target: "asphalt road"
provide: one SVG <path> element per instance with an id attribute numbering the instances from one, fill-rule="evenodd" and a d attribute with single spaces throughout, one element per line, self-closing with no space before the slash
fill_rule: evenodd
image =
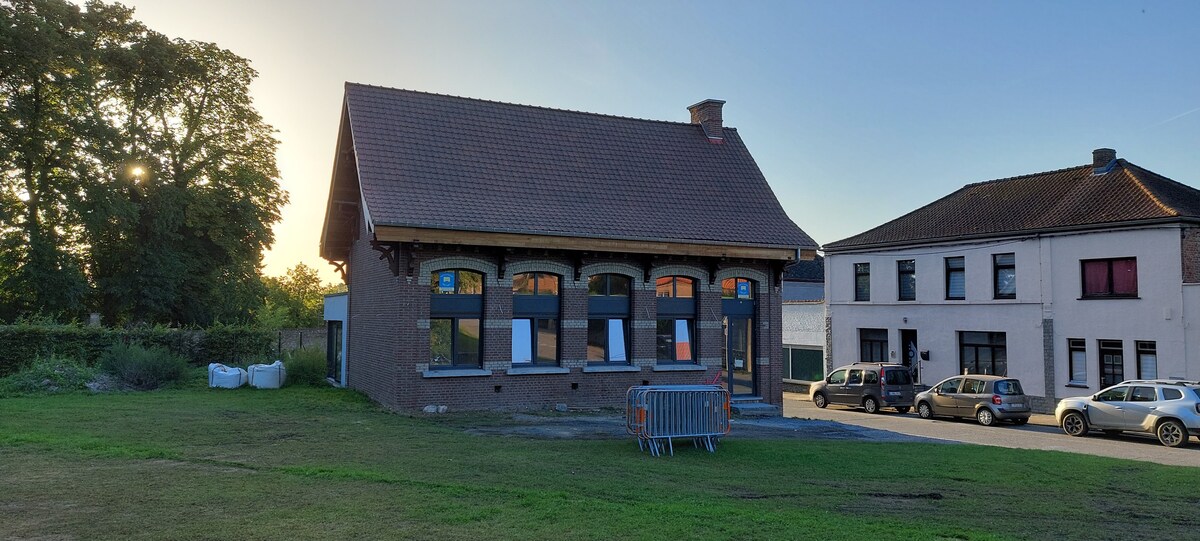
<path id="1" fill-rule="evenodd" d="M 833 421 L 855 426 L 893 432 L 906 435 L 1001 447 L 1059 451 L 1144 461 L 1168 465 L 1200 467 L 1200 440 L 1193 436 L 1188 446 L 1176 449 L 1164 447 L 1152 436 L 1124 434 L 1119 436 L 1106 436 L 1096 430 L 1082 438 L 1067 436 L 1056 426 L 1053 416 L 1035 415 L 1029 424 L 1019 427 L 1005 421 L 989 428 L 979 425 L 973 420 L 938 419 L 922 420 L 915 413 L 901 414 L 889 409 L 873 415 L 844 406 L 830 406 L 823 410 L 813 405 L 806 394 L 784 393 L 783 415 L 787 417 Z"/>

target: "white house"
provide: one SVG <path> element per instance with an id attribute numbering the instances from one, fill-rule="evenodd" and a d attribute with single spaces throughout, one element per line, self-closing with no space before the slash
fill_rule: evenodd
<path id="1" fill-rule="evenodd" d="M 927 385 L 959 373 L 994 373 L 1019 378 L 1038 410 L 1050 411 L 1059 397 L 1089 394 L 1127 378 L 1200 378 L 1200 191 L 1116 158 L 1112 149 L 1097 149 L 1090 165 L 972 184 L 915 211 L 866 232 L 825 246 L 827 315 L 830 339 L 826 354 L 827 367 L 857 361 L 886 361 L 918 365 L 920 382 Z"/>
<path id="2" fill-rule="evenodd" d="M 784 268 L 782 287 L 782 310 L 783 378 L 785 391 L 806 392 L 808 383 L 822 378 L 824 373 L 824 349 L 826 341 L 824 292 L 824 259 L 818 256 L 812 260 L 800 260 Z"/>

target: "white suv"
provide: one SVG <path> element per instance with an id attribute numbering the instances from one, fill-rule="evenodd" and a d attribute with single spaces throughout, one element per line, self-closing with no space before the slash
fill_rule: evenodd
<path id="1" fill-rule="evenodd" d="M 1108 433 L 1119 433 L 1125 431 L 1148 433 L 1156 436 L 1162 444 L 1171 447 L 1181 447 L 1187 444 L 1190 435 L 1200 436 L 1200 383 L 1169 380 L 1131 380 L 1115 385 L 1089 397 L 1074 397 L 1060 400 L 1055 411 L 1056 418 L 1065 433 L 1072 436 L 1085 436 L 1090 428 L 1100 429 Z"/>

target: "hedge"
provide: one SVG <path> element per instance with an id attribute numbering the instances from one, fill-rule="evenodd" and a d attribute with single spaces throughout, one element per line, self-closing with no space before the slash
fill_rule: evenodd
<path id="1" fill-rule="evenodd" d="M 159 346 L 187 359 L 193 364 L 204 365 L 213 362 L 238 364 L 272 354 L 277 333 L 273 331 L 251 326 L 219 325 L 205 329 L 181 329 L 158 326 L 121 329 L 67 325 L 18 324 L 14 325 L 0 325 L 0 377 L 10 374 L 34 359 L 54 355 L 73 358 L 92 365 L 115 343 L 140 343 L 148 347 Z"/>

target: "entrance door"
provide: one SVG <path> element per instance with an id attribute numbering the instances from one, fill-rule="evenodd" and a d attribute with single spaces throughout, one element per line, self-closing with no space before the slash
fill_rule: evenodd
<path id="1" fill-rule="evenodd" d="M 342 362 L 343 350 L 342 337 L 343 321 L 332 320 L 327 322 L 327 377 L 340 384 L 342 383 Z"/>
<path id="2" fill-rule="evenodd" d="M 746 317 L 726 317 L 724 323 L 726 338 L 726 365 L 728 376 L 728 387 L 732 395 L 756 395 L 753 361 L 753 345 L 752 341 L 753 319 Z"/>
<path id="3" fill-rule="evenodd" d="M 902 364 L 910 369 L 913 375 L 914 382 L 920 384 L 919 361 L 919 353 L 917 337 L 917 331 L 910 329 L 900 329 L 900 335 L 901 347 L 903 352 L 902 359 Z"/>

